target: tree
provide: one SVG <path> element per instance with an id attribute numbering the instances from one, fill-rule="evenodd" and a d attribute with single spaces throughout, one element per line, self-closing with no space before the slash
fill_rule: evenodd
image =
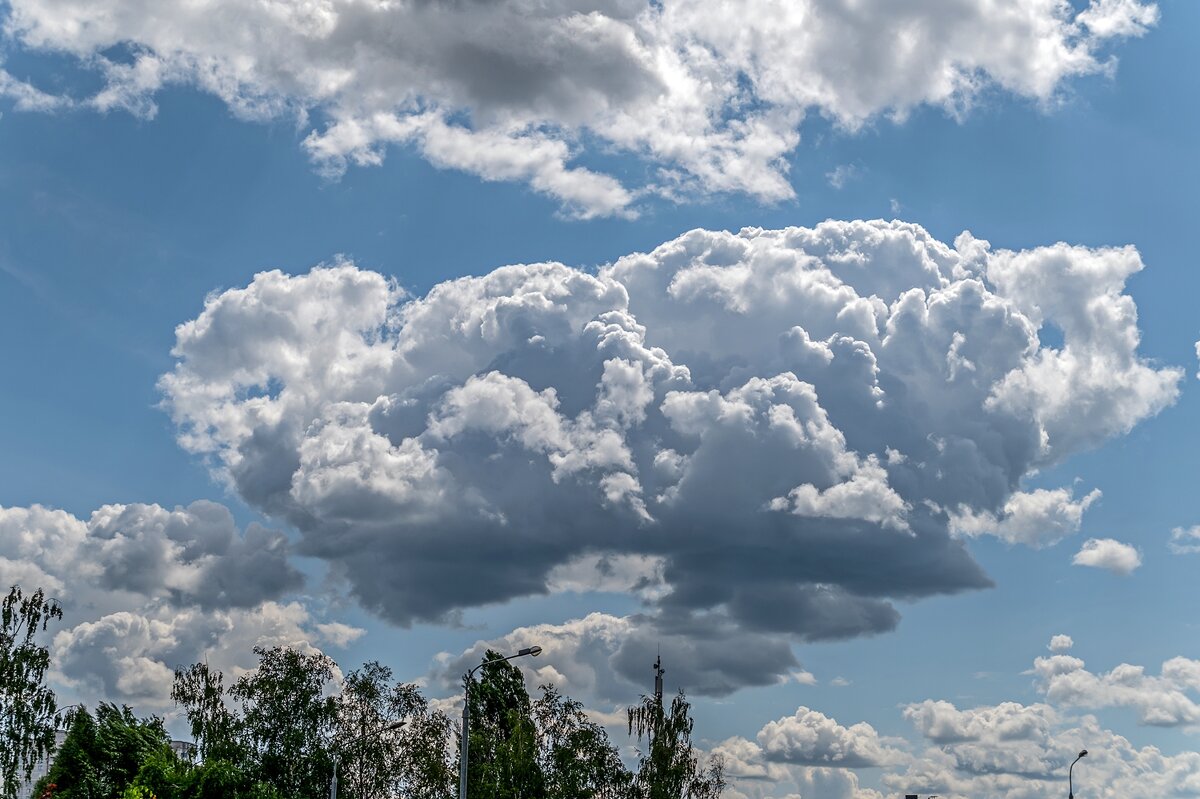
<path id="1" fill-rule="evenodd" d="M 97 741 L 97 727 L 95 721 L 85 708 L 80 708 L 71 714 L 66 736 L 47 775 L 40 780 L 35 789 L 35 795 L 39 795 L 43 787 L 52 784 L 56 786 L 53 794 L 56 799 L 100 799 L 104 794 L 99 772 L 95 763 L 100 759 Z"/>
<path id="2" fill-rule="evenodd" d="M 643 697 L 640 706 L 628 710 L 628 727 L 630 734 L 636 733 L 639 742 L 646 737 L 646 749 L 640 753 L 638 770 L 634 778 L 632 794 L 635 799 L 718 799 L 725 787 L 723 764 L 719 757 L 711 758 L 707 766 L 701 767 L 691 741 L 694 722 L 690 715 L 690 706 L 682 689 L 674 698 L 668 710 L 664 708 L 661 692 L 652 697 Z"/>
<path id="3" fill-rule="evenodd" d="M 391 691 L 390 700 L 396 714 L 406 720 L 407 724 L 399 733 L 399 756 L 396 762 L 398 781 L 395 792 L 407 799 L 441 799 L 456 795 L 458 773 L 451 755 L 452 721 L 445 713 L 431 708 L 415 684 L 397 684 Z"/>
<path id="4" fill-rule="evenodd" d="M 197 663 L 185 669 L 176 669 L 171 695 L 173 700 L 184 709 L 201 760 L 207 762 L 220 760 L 235 764 L 242 763 L 246 753 L 240 741 L 239 719 L 230 711 L 226 703 L 226 694 L 223 673 L 209 669 L 208 663 Z"/>
<path id="5" fill-rule="evenodd" d="M 46 631 L 51 620 L 63 618 L 58 602 L 46 598 L 41 588 L 26 597 L 18 586 L 14 586 L 0 604 L 0 798 L 13 799 L 23 782 L 31 777 L 34 765 L 54 748 L 57 724 L 55 694 L 42 682 L 50 663 L 48 650 L 36 642 L 37 633 Z"/>
<path id="6" fill-rule="evenodd" d="M 260 660 L 258 669 L 240 678 L 228 692 L 243 705 L 241 728 L 244 740 L 257 764 L 256 780 L 272 786 L 285 796 L 297 799 L 326 795 L 332 774 L 332 761 L 328 743 L 332 736 L 337 710 L 335 700 L 326 694 L 326 687 L 333 678 L 335 662 L 321 653 L 304 654 L 294 649 L 254 647 Z"/>
<path id="7" fill-rule="evenodd" d="M 452 723 L 445 714 L 431 709 L 415 684 L 392 684 L 392 669 L 373 661 L 347 675 L 337 701 L 338 717 L 335 748 L 340 758 L 339 793 L 354 799 L 371 799 L 384 796 L 403 796 L 409 799 L 443 799 L 454 792 L 455 771 L 447 753 Z M 403 728 L 388 730 L 389 726 L 404 721 Z"/>
<path id="8" fill-rule="evenodd" d="M 563 696 L 551 685 L 543 685 L 541 697 L 533 705 L 532 714 L 540 733 L 539 760 L 544 777 L 548 799 L 626 799 L 632 783 L 632 777 L 624 765 L 616 748 L 612 745 L 604 728 L 589 719 L 580 702 Z"/>
<path id="9" fill-rule="evenodd" d="M 470 717 L 468 769 L 468 799 L 544 799 L 545 783 L 538 757 L 538 732 L 531 715 L 531 704 L 520 670 L 509 663 L 501 661 L 482 666 L 480 681 L 469 679 L 463 684 Z M 484 657 L 485 661 L 501 658 L 497 652 L 489 650 Z"/>
<path id="10" fill-rule="evenodd" d="M 119 799 L 126 788 L 133 784 L 144 762 L 156 756 L 162 757 L 164 750 L 170 753 L 169 740 L 161 720 L 156 717 L 138 719 L 127 706 L 118 707 L 109 703 L 102 703 L 97 707 L 96 718 L 95 751 L 93 763 L 103 792 L 102 796 L 111 799 Z"/>
<path id="11" fill-rule="evenodd" d="M 155 761 L 176 761 L 161 721 L 155 717 L 139 719 L 127 708 L 101 702 L 94 718 L 83 708 L 73 713 L 68 733 L 47 775 L 38 785 L 55 783 L 55 799 L 119 799 Z"/>
<path id="12" fill-rule="evenodd" d="M 340 760 L 339 791 L 352 799 L 362 799 L 387 795 L 394 780 L 397 740 L 397 732 L 384 729 L 400 720 L 390 696 L 392 670 L 372 660 L 346 676 L 341 693 L 337 698 L 335 753 Z"/>

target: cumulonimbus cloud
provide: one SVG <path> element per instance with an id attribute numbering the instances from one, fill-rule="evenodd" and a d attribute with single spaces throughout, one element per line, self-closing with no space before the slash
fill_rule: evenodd
<path id="1" fill-rule="evenodd" d="M 365 606 L 398 623 L 447 619 L 463 609 L 580 583 L 579 564 L 619 563 L 634 572 L 649 611 L 639 622 L 665 631 L 718 630 L 810 641 L 889 631 L 899 619 L 891 601 L 987 586 L 988 580 L 949 528 L 952 515 L 1011 516 L 1024 474 L 1123 433 L 1174 400 L 1182 373 L 1139 357 L 1136 309 L 1123 282 L 1143 266 L 1135 249 L 1054 246 L 1016 252 L 995 249 L 965 233 L 948 246 L 911 223 L 829 221 L 811 229 L 695 231 L 592 272 L 552 263 L 513 266 L 436 285 L 425 297 L 409 297 L 393 280 L 342 261 L 295 277 L 276 271 L 207 299 L 202 313 L 177 329 L 176 366 L 159 384 L 184 447 L 211 460 L 219 476 L 248 502 L 297 526 L 303 551 L 329 561 Z M 1067 509 L 1048 516 L 1058 537 L 1076 526 L 1084 505 L 1063 494 Z M 1037 333 L 1049 324 L 1062 331 L 1061 345 L 1044 345 Z"/>
<path id="2" fill-rule="evenodd" d="M 643 0 L 462 2 L 357 0 L 281 3 L 264 0 L 217 0 L 205 4 L 124 0 L 12 0 L 3 25 L 9 37 L 29 49 L 67 54 L 101 75 L 103 88 L 86 98 L 58 99 L 0 70 L 0 92 L 24 108 L 48 110 L 74 104 L 153 116 L 155 92 L 168 85 L 190 85 L 215 95 L 243 118 L 294 116 L 311 128 L 303 145 L 322 168 L 337 173 L 349 163 L 376 164 L 391 143 L 413 147 L 432 163 L 496 180 L 522 181 L 581 216 L 636 214 L 638 197 L 648 192 L 675 197 L 723 191 L 743 192 L 768 202 L 792 196 L 786 157 L 797 147 L 804 117 L 817 113 L 852 131 L 882 114 L 898 120 L 920 105 L 939 106 L 961 116 L 981 93 L 992 88 L 1047 103 L 1071 77 L 1112 71 L 1108 41 L 1142 34 L 1159 19 L 1156 5 L 1139 0 L 1092 0 L 1080 11 L 1058 0 L 845 3 L 840 0 L 746 0 L 654 2 Z M 645 160 L 652 178 L 637 186 L 578 162 L 593 144 Z"/>

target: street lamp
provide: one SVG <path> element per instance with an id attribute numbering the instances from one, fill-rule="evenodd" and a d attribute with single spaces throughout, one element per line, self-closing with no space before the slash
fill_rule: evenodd
<path id="1" fill-rule="evenodd" d="M 1069 770 L 1069 799 L 1074 799 L 1073 790 L 1073 767 L 1078 761 L 1088 755 L 1088 751 L 1084 749 L 1079 752 L 1079 753 L 1076 759 L 1072 763 Z"/>
<path id="2" fill-rule="evenodd" d="M 369 734 L 378 734 L 395 730 L 404 726 L 407 722 L 402 720 L 388 725 L 379 730 L 368 733 L 364 733 L 352 739 L 346 748 L 350 748 L 364 738 Z M 330 799 L 337 799 L 338 781 L 338 769 L 340 761 L 340 756 L 334 751 L 333 759 L 334 763 L 333 774 L 330 789 Z"/>
<path id="3" fill-rule="evenodd" d="M 475 671 L 487 665 L 506 661 L 527 655 L 535 657 L 541 654 L 543 648 L 536 646 L 520 649 L 516 654 L 497 658 L 483 662 L 468 671 L 464 676 L 464 701 L 461 736 L 460 775 L 460 784 L 459 799 L 466 799 L 467 795 L 469 722 L 469 685 Z"/>

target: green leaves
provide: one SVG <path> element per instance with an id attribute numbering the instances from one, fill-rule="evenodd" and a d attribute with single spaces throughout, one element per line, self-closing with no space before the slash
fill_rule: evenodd
<path id="1" fill-rule="evenodd" d="M 543 695 L 533 705 L 533 716 L 541 735 L 540 762 L 545 779 L 547 795 L 559 799 L 621 799 L 628 796 L 633 777 L 625 767 L 616 748 L 612 745 L 604 728 L 589 720 L 580 702 L 563 696 L 551 685 L 542 686 Z"/>
<path id="2" fill-rule="evenodd" d="M 255 647 L 260 660 L 258 669 L 241 677 L 230 690 L 229 695 L 242 703 L 241 736 L 257 765 L 258 779 L 273 786 L 286 796 L 301 797 L 318 796 L 327 791 L 334 765 L 327 742 L 331 739 L 336 719 L 336 703 L 328 690 L 335 673 L 336 663 L 321 653 L 305 654 L 293 649 Z"/>
<path id="3" fill-rule="evenodd" d="M 36 635 L 47 630 L 50 620 L 62 618 L 62 611 L 57 602 L 46 597 L 40 588 L 27 597 L 18 586 L 14 586 L 0 604 L 0 798 L 14 799 L 22 782 L 30 778 L 34 764 L 52 749 L 57 725 L 55 695 L 42 681 L 51 661 L 47 649 L 36 642 Z"/>
<path id="4" fill-rule="evenodd" d="M 725 787 L 723 764 L 719 757 L 713 758 L 705 765 L 701 765 L 694 751 L 691 738 L 694 722 L 690 715 L 690 705 L 681 689 L 672 701 L 669 709 L 664 708 L 661 696 L 643 697 L 641 705 L 628 711 L 628 731 L 647 741 L 646 748 L 641 752 L 638 771 L 633 779 L 632 799 L 718 799 Z"/>
<path id="5" fill-rule="evenodd" d="M 100 703 L 94 717 L 83 707 L 70 715 L 67 735 L 42 786 L 52 785 L 54 799 L 315 799 L 328 795 L 335 760 L 339 765 L 342 798 L 450 799 L 455 793 L 457 771 L 452 749 L 454 725 L 444 713 L 431 707 L 415 684 L 393 683 L 391 669 L 373 661 L 348 674 L 336 692 L 337 665 L 323 653 L 259 647 L 259 666 L 226 689 L 223 675 L 201 663 L 177 671 L 171 695 L 184 711 L 200 754 L 200 765 L 179 760 L 159 718 L 137 718 L 129 708 Z M 603 727 L 589 719 L 581 703 L 546 685 L 537 701 L 531 701 L 519 668 L 499 660 L 483 666 L 479 679 L 464 683 L 471 716 L 468 796 L 472 799 L 719 799 L 725 782 L 719 760 L 702 766 L 692 748 L 690 707 L 681 691 L 666 710 L 659 698 L 647 698 L 629 712 L 629 731 L 648 741 L 636 773 L 629 773 Z M 53 693 L 41 683 L 50 663 L 47 650 L 34 640 L 62 611 L 39 590 L 27 597 L 15 586 L 0 606 L 0 777 L 4 778 L 2 799 L 13 799 L 33 763 L 53 746 L 58 717 Z M 496 661 L 499 653 L 488 651 L 483 660 Z"/>
<path id="6" fill-rule="evenodd" d="M 468 775 L 468 799 L 542 799 L 545 795 L 545 782 L 539 759 L 539 732 L 532 718 L 532 706 L 520 670 L 508 662 L 500 661 L 483 666 L 480 681 L 469 680 L 465 686 L 467 700 L 470 704 Z M 501 655 L 489 649 L 483 660 L 497 660 Z"/>

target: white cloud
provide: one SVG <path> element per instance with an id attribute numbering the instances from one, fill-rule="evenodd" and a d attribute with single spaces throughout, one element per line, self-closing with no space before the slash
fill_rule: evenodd
<path id="1" fill-rule="evenodd" d="M 40 586 L 62 603 L 65 618 L 53 624 L 51 651 L 56 681 L 91 702 L 96 697 L 132 703 L 147 711 L 169 707 L 173 668 L 203 659 L 234 674 L 251 666 L 254 645 L 287 645 L 311 649 L 318 640 L 342 647 L 363 632 L 338 622 L 320 624 L 303 603 L 278 601 L 303 586 L 301 577 L 290 562 L 290 546 L 282 534 L 253 523 L 239 531 L 230 512 L 222 504 L 202 501 L 170 510 L 154 504 L 103 505 L 85 521 L 63 511 L 36 505 L 25 508 L 0 507 L 0 582 L 31 590 Z"/>
<path id="2" fill-rule="evenodd" d="M 1052 460 L 1064 451 L 1091 445 L 1106 437 L 1128 431 L 1130 419 L 1157 412 L 1176 396 L 1180 372 L 1157 370 L 1147 363 L 1136 363 L 1134 353 L 1141 337 L 1136 327 L 1137 312 L 1132 298 L 1122 292 L 1127 278 L 1144 268 L 1139 253 L 1132 247 L 1094 249 L 1086 252 L 1063 244 L 1017 253 L 1003 253 L 990 261 L 986 272 L 999 291 L 1039 327 L 1050 317 L 1065 337 L 1062 348 L 1044 347 L 994 387 L 988 407 L 1012 410 L 1037 408 L 1043 448 Z M 1109 399 L 1092 404 L 1080 401 L 1092 394 Z"/>
<path id="3" fill-rule="evenodd" d="M 1053 490 L 1039 489 L 1029 492 L 1014 492 L 997 515 L 989 511 L 977 512 L 967 508 L 951 515 L 951 529 L 956 534 L 971 537 L 983 535 L 993 535 L 1011 544 L 1019 543 L 1036 548 L 1052 545 L 1080 529 L 1084 512 L 1102 495 L 1099 489 L 1094 489 L 1076 502 L 1071 489 L 1062 488 Z"/>
<path id="4" fill-rule="evenodd" d="M 842 164 L 837 166 L 829 172 L 825 176 L 830 186 L 839 190 L 845 187 L 847 183 L 861 176 L 861 169 L 854 164 Z"/>
<path id="5" fill-rule="evenodd" d="M 818 711 L 800 706 L 793 715 L 766 724 L 757 735 L 757 742 L 740 737 L 727 738 L 711 750 L 723 759 L 729 784 L 729 795 L 737 799 L 764 799 L 768 797 L 830 799 L 882 799 L 882 793 L 860 786 L 854 768 L 897 766 L 909 760 L 904 752 L 891 746 L 895 742 L 882 739 L 872 726 L 864 722 L 846 726 Z"/>
<path id="6" fill-rule="evenodd" d="M 1070 650 L 1074 645 L 1074 641 L 1071 636 L 1063 634 L 1056 634 L 1051 639 L 1047 648 L 1054 653 L 1062 653 Z"/>
<path id="7" fill-rule="evenodd" d="M 1051 704 L 1092 710 L 1113 707 L 1126 707 L 1134 710 L 1140 723 L 1157 726 L 1176 726 L 1196 724 L 1200 719 L 1200 707 L 1190 695 L 1200 691 L 1200 662 L 1177 656 L 1163 663 L 1158 676 L 1146 675 L 1144 666 L 1122 663 L 1105 673 L 1094 673 L 1087 671 L 1083 660 L 1067 655 L 1058 654 L 1035 659 L 1033 669 L 1040 689 Z"/>
<path id="8" fill-rule="evenodd" d="M 554 593 L 567 592 L 582 593 L 589 592 L 632 593 L 650 599 L 659 598 L 666 591 L 662 573 L 666 562 L 661 557 L 625 554 L 594 554 L 582 556 L 554 567 L 547 575 L 547 588 Z"/>
<path id="9" fill-rule="evenodd" d="M 1109 799 L 1190 796 L 1200 793 L 1200 754 L 1187 750 L 1174 754 L 1153 746 L 1140 746 L 1100 724 L 1095 716 L 1085 712 L 1117 707 L 1133 709 L 1140 723 L 1173 726 L 1193 725 L 1198 710 L 1190 697 L 1200 692 L 1200 661 L 1176 657 L 1165 662 L 1158 676 L 1147 675 L 1142 667 L 1124 663 L 1101 675 L 1086 671 L 1082 660 L 1061 653 L 1074 643 L 1067 634 L 1051 638 L 1052 656 L 1035 658 L 1033 672 L 1044 700 L 1028 704 L 1010 701 L 967 708 L 937 697 L 907 704 L 899 711 L 917 735 L 915 740 L 883 738 L 866 721 L 847 726 L 819 712 L 800 707 L 795 715 L 765 724 L 756 742 L 740 737 L 729 738 L 712 749 L 726 761 L 730 795 L 742 799 L 833 797 L 861 799 L 910 794 L 937 795 L 951 799 L 1038 799 L 1061 791 L 1067 769 L 1079 749 L 1089 749 L 1088 759 L 1074 770 L 1077 794 Z M 853 765 L 883 761 L 882 794 L 860 784 Z M 794 754 L 800 762 L 788 762 L 782 755 Z M 825 760 L 827 764 L 815 767 L 806 763 Z"/>
<path id="10" fill-rule="evenodd" d="M 801 706 L 793 715 L 767 723 L 756 736 L 766 760 L 812 766 L 855 767 L 883 766 L 895 763 L 903 757 L 899 751 L 887 746 L 870 724 L 862 722 L 846 727 L 820 712 Z"/>
<path id="11" fill-rule="evenodd" d="M 201 6 L 182 2 L 141 3 L 130 0 L 13 0 L 4 27 L 25 47 L 65 53 L 99 73 L 105 84 L 94 96 L 60 101 L 10 79 L 5 91 L 27 109 L 69 104 L 155 115 L 154 95 L 166 86 L 186 84 L 220 97 L 239 116 L 255 119 L 292 115 L 312 128 L 303 145 L 322 168 L 335 173 L 349 164 L 378 164 L 388 144 L 410 145 L 437 166 L 465 170 L 488 180 L 521 180 L 582 216 L 635 214 L 637 197 L 647 191 L 676 197 L 723 191 L 743 192 L 768 201 L 791 197 L 786 157 L 799 145 L 802 120 L 815 112 L 852 131 L 882 115 L 900 121 L 916 107 L 935 106 L 961 117 L 979 94 L 995 88 L 1048 105 L 1065 82 L 1082 75 L 1111 73 L 1114 61 L 1105 50 L 1112 39 L 1141 35 L 1158 20 L 1157 6 L 1137 0 L 1095 0 L 1079 12 L 1056 0 L 1031 0 L 1001 6 L 980 0 L 878 4 L 863 14 L 832 0 L 731 0 L 715 4 L 688 0 L 667 4 L 630 0 L 528 2 L 520 0 L 483 4 L 333 1 L 287 5 L 258 0 L 221 0 Z M 590 148 L 633 154 L 655 168 L 647 185 L 625 186 L 617 178 L 577 164 Z M 111 54 L 117 46 L 129 51 L 126 59 Z"/>
<path id="12" fill-rule="evenodd" d="M 1175 554 L 1192 554 L 1200 552 L 1200 526 L 1193 526 L 1188 528 L 1178 527 L 1173 528 L 1168 545 L 1169 550 Z"/>
<path id="13" fill-rule="evenodd" d="M 1074 715 L 1072 711 L 1122 707 L 1134 710 L 1141 724 L 1177 726 L 1194 724 L 1198 709 L 1189 695 L 1200 691 L 1200 662 L 1178 657 L 1164 662 L 1159 676 L 1147 676 L 1143 667 L 1123 663 L 1106 673 L 1094 674 L 1085 670 L 1083 660 L 1061 653 L 1073 643 L 1067 635 L 1055 635 L 1050 648 L 1058 654 L 1035 658 L 1033 672 L 1045 701 L 1033 704 L 1009 702 L 962 709 L 947 701 L 931 699 L 908 705 L 902 712 L 930 747 L 911 758 L 904 770 L 884 775 L 882 783 L 890 791 L 936 794 L 953 799 L 1033 799 L 1058 792 L 1070 761 L 1080 749 L 1089 749 L 1087 761 L 1075 770 L 1077 792 L 1100 798 L 1186 796 L 1200 792 L 1200 754 L 1186 751 L 1172 755 L 1154 746 L 1136 747 L 1126 738 L 1100 726 L 1094 715 Z"/>
<path id="14" fill-rule="evenodd" d="M 885 774 L 882 785 L 896 794 L 918 792 L 922 795 L 936 794 L 951 799 L 1035 799 L 1060 792 L 1068 766 L 1080 749 L 1087 748 L 1090 755 L 1074 771 L 1076 794 L 1108 799 L 1194 795 L 1200 788 L 1200 755 L 1191 751 L 1170 755 L 1153 746 L 1136 747 L 1126 738 L 1100 726 L 1095 716 L 1069 717 L 1045 705 L 1024 706 L 1013 702 L 961 711 L 946 702 L 946 711 L 971 719 L 973 736 L 963 741 L 937 744 L 918 755 L 904 771 Z M 921 713 L 912 716 L 920 732 Z"/>
<path id="15" fill-rule="evenodd" d="M 27 82 L 19 80 L 5 70 L 0 69 L 0 97 L 13 101 L 14 108 L 20 111 L 37 111 L 44 112 L 55 111 L 70 107 L 71 103 L 69 99 L 41 91 Z"/>
<path id="16" fill-rule="evenodd" d="M 437 285 L 424 297 L 411 297 L 383 276 L 340 262 L 296 276 L 263 272 L 248 286 L 210 295 L 201 314 L 177 329 L 176 366 L 159 383 L 183 446 L 211 462 L 218 476 L 251 505 L 296 524 L 303 553 L 328 560 L 365 607 L 399 623 L 451 619 L 466 608 L 552 591 L 634 588 L 646 606 L 647 625 L 697 630 L 702 620 L 773 640 L 826 640 L 891 630 L 900 616 L 890 601 L 985 586 L 989 582 L 951 531 L 944 508 L 955 509 L 955 525 L 1039 545 L 1074 531 L 1097 492 L 1077 498 L 1067 489 L 1013 492 L 1024 475 L 1120 433 L 1174 400 L 1181 375 L 1138 356 L 1136 312 L 1122 282 L 1141 263 L 1135 251 L 1059 246 L 1012 253 L 963 234 L 949 247 L 911 223 L 828 221 L 812 229 L 695 231 L 590 273 L 555 263 L 510 266 Z M 761 685 L 784 677 L 795 665 L 783 654 L 770 660 L 773 675 L 715 667 L 697 683 L 726 694 L 735 687 L 734 672 Z M 1064 354 L 1104 376 L 1063 382 L 1039 366 Z M 1064 330 L 1061 348 L 1042 347 L 1037 332 L 1046 324 Z M 1030 389 L 1016 400 L 1014 380 Z"/>
<path id="17" fill-rule="evenodd" d="M 1105 569 L 1120 575 L 1128 575 L 1142 565 L 1141 553 L 1133 546 L 1111 539 L 1088 539 L 1071 560 L 1074 565 Z"/>

